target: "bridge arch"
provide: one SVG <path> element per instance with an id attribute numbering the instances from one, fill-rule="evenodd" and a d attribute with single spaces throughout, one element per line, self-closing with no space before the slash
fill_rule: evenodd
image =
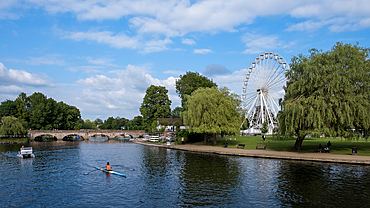
<path id="1" fill-rule="evenodd" d="M 55 135 L 45 134 L 41 134 L 37 136 L 36 136 L 34 140 L 37 141 L 54 141 L 58 140 L 56 136 Z"/>
<path id="2" fill-rule="evenodd" d="M 84 140 L 84 137 L 80 135 L 76 134 L 67 134 L 69 135 L 64 136 L 62 140 L 67 141 L 80 141 Z"/>

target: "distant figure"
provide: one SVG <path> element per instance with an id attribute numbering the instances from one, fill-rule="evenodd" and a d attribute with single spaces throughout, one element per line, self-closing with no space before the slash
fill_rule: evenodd
<path id="1" fill-rule="evenodd" d="M 264 135 L 262 135 L 263 141 L 264 143 L 265 141 L 266 136 Z"/>
<path id="2" fill-rule="evenodd" d="M 107 171 L 111 171 L 112 170 L 110 165 L 108 161 L 106 167 L 106 169 Z"/>
<path id="3" fill-rule="evenodd" d="M 322 150 L 323 152 L 323 148 L 321 144 L 319 144 L 318 151 L 320 154 L 321 152 Z"/>
<path id="4" fill-rule="evenodd" d="M 327 144 L 327 146 L 330 150 L 331 148 L 331 144 L 330 140 Z"/>
<path id="5" fill-rule="evenodd" d="M 23 147 L 22 145 L 21 150 L 24 150 L 24 146 Z"/>
<path id="6" fill-rule="evenodd" d="M 182 137 L 182 144 L 184 144 L 184 137 Z"/>

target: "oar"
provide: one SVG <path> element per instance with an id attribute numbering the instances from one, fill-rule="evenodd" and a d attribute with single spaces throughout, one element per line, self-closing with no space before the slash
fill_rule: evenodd
<path id="1" fill-rule="evenodd" d="M 88 173 L 84 173 L 84 175 L 88 175 L 90 173 L 98 170 L 99 169 L 95 169 L 95 170 L 87 172 Z"/>
<path id="2" fill-rule="evenodd" d="M 121 166 L 123 168 L 127 169 L 127 168 L 121 165 L 111 165 L 114 166 Z M 135 169 L 128 169 L 131 171 L 135 171 Z"/>

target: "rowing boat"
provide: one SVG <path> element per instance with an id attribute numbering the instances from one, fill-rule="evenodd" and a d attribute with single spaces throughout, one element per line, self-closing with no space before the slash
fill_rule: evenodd
<path id="1" fill-rule="evenodd" d="M 124 177 L 126 178 L 126 175 L 123 174 L 118 172 L 113 171 L 109 171 L 105 169 L 97 167 L 94 167 L 98 170 L 100 170 L 108 174 L 112 174 Z"/>

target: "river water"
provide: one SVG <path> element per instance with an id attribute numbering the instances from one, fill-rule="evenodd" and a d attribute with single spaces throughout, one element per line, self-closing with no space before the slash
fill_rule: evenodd
<path id="1" fill-rule="evenodd" d="M 82 141 L 78 142 L 57 141 L 51 142 L 33 142 L 24 146 L 32 146 L 36 157 L 29 159 L 21 159 L 16 156 L 21 144 L 0 144 L 0 207 L 65 207 L 69 206 L 80 207 L 236 207 L 354 207 L 366 207 L 370 202 L 370 166 L 358 166 L 262 159 L 193 153 L 156 147 L 145 146 L 133 143 L 110 140 L 103 142 Z M 85 175 L 83 174 L 93 170 L 95 166 L 104 166 L 108 160 L 116 171 L 126 174 L 127 178 L 114 175 L 108 175 L 100 171 L 95 171 Z"/>

